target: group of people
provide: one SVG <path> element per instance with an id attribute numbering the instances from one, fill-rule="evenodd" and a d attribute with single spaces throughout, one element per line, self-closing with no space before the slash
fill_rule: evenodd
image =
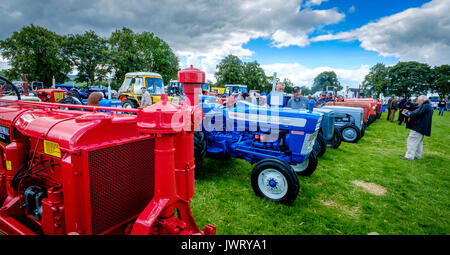
<path id="1" fill-rule="evenodd" d="M 404 115 L 403 110 L 413 111 L 417 106 L 418 105 L 414 104 L 410 98 L 408 99 L 402 96 L 402 97 L 391 96 L 388 101 L 387 104 L 387 112 L 388 110 L 387 118 L 390 122 L 394 122 L 396 113 L 399 109 L 398 125 L 402 125 L 403 122 L 407 123 L 408 119 L 409 118 L 405 118 L 405 113 Z"/>
<path id="2" fill-rule="evenodd" d="M 401 158 L 408 160 L 421 159 L 423 154 L 423 141 L 425 136 L 431 136 L 431 129 L 433 112 L 433 108 L 427 96 L 422 95 L 417 98 L 416 103 L 412 102 L 411 98 L 407 99 L 404 97 L 391 96 L 387 103 L 387 120 L 391 122 L 395 121 L 396 112 L 399 111 L 398 118 L 398 125 L 402 125 L 404 121 L 407 127 L 410 131 L 407 141 L 407 149 L 406 154 Z M 439 106 L 446 104 L 444 98 L 441 103 Z"/>

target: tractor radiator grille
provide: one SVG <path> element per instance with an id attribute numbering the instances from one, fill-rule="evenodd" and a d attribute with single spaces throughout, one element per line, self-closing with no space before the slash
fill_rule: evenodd
<path id="1" fill-rule="evenodd" d="M 89 161 L 89 176 L 92 229 L 92 234 L 99 234 L 107 230 L 140 213 L 151 200 L 154 193 L 154 139 L 150 139 L 117 146 L 90 151 L 88 155 Z"/>

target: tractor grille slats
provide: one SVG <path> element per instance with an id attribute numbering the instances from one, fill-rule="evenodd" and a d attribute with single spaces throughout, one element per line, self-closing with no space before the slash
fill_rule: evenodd
<path id="1" fill-rule="evenodd" d="M 93 234 L 99 234 L 107 230 L 140 213 L 151 200 L 154 193 L 154 139 L 139 141 L 92 151 L 88 153 L 89 166 L 90 200 L 91 208 L 92 230 Z"/>

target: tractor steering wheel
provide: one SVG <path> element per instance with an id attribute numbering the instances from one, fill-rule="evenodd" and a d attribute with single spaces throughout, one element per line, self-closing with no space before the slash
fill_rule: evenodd
<path id="1" fill-rule="evenodd" d="M 10 85 L 13 89 L 17 96 L 17 100 L 21 100 L 21 97 L 18 89 L 16 85 L 15 85 L 10 81 L 4 77 L 2 76 L 0 76 L 0 80 L 2 80 L 6 83 Z"/>

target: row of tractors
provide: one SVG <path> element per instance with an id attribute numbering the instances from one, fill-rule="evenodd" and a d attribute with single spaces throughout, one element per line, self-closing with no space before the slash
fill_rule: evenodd
<path id="1" fill-rule="evenodd" d="M 252 163 L 251 184 L 256 195 L 278 203 L 291 204 L 298 196 L 300 184 L 297 175 L 309 176 L 315 172 L 319 158 L 329 147 L 337 149 L 342 142 L 357 142 L 364 133 L 366 127 L 380 116 L 380 105 L 371 99 L 349 99 L 344 102 L 330 102 L 322 108 L 314 108 L 311 101 L 308 109 L 303 110 L 253 105 L 242 100 L 232 105 L 220 102 L 215 96 L 201 95 L 206 73 L 191 67 L 178 72 L 178 81 L 183 88 L 170 96 L 162 92 L 162 79 L 153 73 L 128 73 L 119 91 L 119 99 L 123 107 L 90 106 L 75 104 L 64 104 L 66 90 L 61 88 L 47 89 L 45 100 L 35 102 L 26 98 L 12 82 L 0 76 L 14 94 L 13 98 L 0 98 L 0 232 L 7 234 L 96 234 L 183 234 L 215 234 L 216 226 L 208 225 L 201 230 L 196 223 L 190 209 L 194 194 L 195 172 L 200 170 L 205 157 L 224 158 L 231 157 L 243 159 Z M 153 106 L 139 107 L 139 90 L 143 86 L 152 91 Z"/>

